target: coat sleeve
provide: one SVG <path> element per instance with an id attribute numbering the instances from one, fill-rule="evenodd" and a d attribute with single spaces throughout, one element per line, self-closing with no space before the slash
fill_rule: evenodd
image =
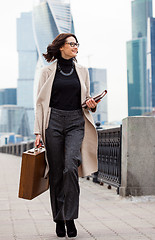
<path id="1" fill-rule="evenodd" d="M 86 69 L 86 90 L 87 88 L 86 93 L 86 98 L 87 100 L 91 98 L 90 93 L 90 81 L 88 69 Z M 93 111 L 91 112 L 95 112 L 96 111 L 96 107 L 94 108 L 88 108 L 87 106 L 87 109 Z"/>
<path id="2" fill-rule="evenodd" d="M 38 99 L 40 92 L 40 91 L 46 80 L 46 70 L 43 68 L 41 72 L 38 84 L 37 92 L 36 105 L 35 115 L 34 128 L 34 132 L 35 136 L 37 134 L 41 134 L 40 127 L 39 128 L 39 123 L 38 114 L 40 106 L 38 103 Z"/>

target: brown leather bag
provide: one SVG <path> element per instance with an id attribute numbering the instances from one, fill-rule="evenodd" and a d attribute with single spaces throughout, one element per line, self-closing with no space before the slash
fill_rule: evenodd
<path id="1" fill-rule="evenodd" d="M 49 180 L 48 178 L 44 178 L 44 174 L 46 165 L 45 156 L 45 149 L 40 147 L 37 151 L 37 149 L 32 149 L 22 153 L 22 158 L 21 173 L 20 177 L 19 192 L 19 198 L 29 199 L 30 200 L 34 198 L 49 189 Z"/>

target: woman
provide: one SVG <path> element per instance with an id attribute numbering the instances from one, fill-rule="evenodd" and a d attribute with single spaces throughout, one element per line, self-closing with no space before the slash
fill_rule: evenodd
<path id="1" fill-rule="evenodd" d="M 43 68 L 38 87 L 36 107 L 35 126 L 34 132 L 36 136 L 35 146 L 39 146 L 41 137 L 46 149 L 46 157 L 47 165 L 45 173 L 45 177 L 49 175 L 50 190 L 51 208 L 52 206 L 53 219 L 56 223 L 56 233 L 58 237 L 66 237 L 66 227 L 68 237 L 76 237 L 77 233 L 77 230 L 74 223 L 74 219 L 78 218 L 79 200 L 79 193 L 80 193 L 78 176 L 86 176 L 97 171 L 97 135 L 92 116 L 91 117 L 90 111 L 95 111 L 97 103 L 89 96 L 90 87 L 88 71 L 87 69 L 77 64 L 76 60 L 79 44 L 75 35 L 70 33 L 62 33 L 57 36 L 52 43 L 47 48 L 47 53 L 43 55 L 48 62 L 52 62 L 53 63 Z M 82 110 L 81 104 L 86 100 L 87 108 Z"/>

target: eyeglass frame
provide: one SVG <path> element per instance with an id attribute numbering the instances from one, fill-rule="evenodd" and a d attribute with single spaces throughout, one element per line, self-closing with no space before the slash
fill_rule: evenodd
<path id="1" fill-rule="evenodd" d="M 79 43 L 71 42 L 65 42 L 65 44 L 69 44 L 71 47 L 75 47 L 75 45 L 78 49 L 80 44 Z"/>

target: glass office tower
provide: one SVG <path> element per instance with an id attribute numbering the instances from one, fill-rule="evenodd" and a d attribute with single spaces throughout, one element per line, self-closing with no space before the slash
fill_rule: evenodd
<path id="1" fill-rule="evenodd" d="M 48 65 L 48 64 L 45 60 L 42 55 L 42 53 L 45 53 L 48 45 L 52 42 L 57 35 L 63 32 L 66 33 L 70 32 L 74 34 L 74 27 L 72 15 L 71 16 L 70 1 L 68 0 L 49 0 L 45 1 L 39 1 L 39 3 L 36 3 L 33 9 L 33 24 L 34 36 L 38 54 L 38 61 L 36 67 L 35 73 L 34 92 L 34 101 L 36 101 L 36 95 L 37 87 L 41 69 L 44 65 Z"/>
<path id="2" fill-rule="evenodd" d="M 15 105 L 17 104 L 17 89 L 15 88 L 8 88 L 6 89 L 0 89 L 0 105 L 4 105 L 8 104 Z"/>
<path id="3" fill-rule="evenodd" d="M 24 107 L 22 107 L 15 105 L 4 105 L 0 106 L 0 133 L 11 133 L 18 134 L 22 136 L 28 136 L 30 135 L 30 131 L 28 117 L 27 112 Z"/>
<path id="4" fill-rule="evenodd" d="M 131 2 L 132 6 L 132 39 L 134 39 L 142 37 L 146 37 L 147 35 L 147 19 L 150 17 L 152 17 L 152 0 L 135 0 Z"/>
<path id="5" fill-rule="evenodd" d="M 150 90 L 151 94 L 150 97 L 152 101 L 152 107 L 155 107 L 155 18 L 149 18 L 148 21 L 148 25 L 147 46 L 147 80 L 150 86 L 151 92 Z"/>
<path id="6" fill-rule="evenodd" d="M 152 0 L 136 0 L 132 2 L 132 40 L 127 42 L 127 71 L 128 93 L 128 115 L 131 116 L 137 115 L 141 115 L 151 109 L 150 90 L 150 85 L 147 80 L 146 73 L 147 66 L 146 68 L 147 52 L 147 45 L 146 47 L 147 41 L 147 22 L 148 18 L 152 16 Z"/>
<path id="7" fill-rule="evenodd" d="M 37 63 L 38 55 L 34 39 L 32 24 L 32 14 L 33 13 L 30 12 L 26 13 L 22 13 L 20 17 L 17 20 L 17 40 L 18 62 L 18 71 L 17 92 L 17 105 L 25 108 L 26 111 L 28 116 L 28 122 L 30 130 L 30 134 L 32 137 L 33 133 L 34 123 L 34 107 L 33 90 L 34 82 L 35 68 Z"/>
<path id="8" fill-rule="evenodd" d="M 90 84 L 90 94 L 92 97 L 102 92 L 102 91 L 107 90 L 107 73 L 106 69 L 90 68 L 89 68 Z M 107 96 L 105 96 L 102 101 L 98 104 L 97 109 L 95 113 L 93 113 L 93 116 L 95 123 L 98 122 L 99 122 L 102 124 L 103 124 L 108 121 L 107 116 Z"/>
<path id="9" fill-rule="evenodd" d="M 146 67 L 145 69 L 146 63 L 146 38 L 135 39 L 137 40 L 128 41 L 127 44 L 127 72 L 128 92 L 128 115 L 130 116 L 141 115 L 147 110 L 146 107 Z"/>

